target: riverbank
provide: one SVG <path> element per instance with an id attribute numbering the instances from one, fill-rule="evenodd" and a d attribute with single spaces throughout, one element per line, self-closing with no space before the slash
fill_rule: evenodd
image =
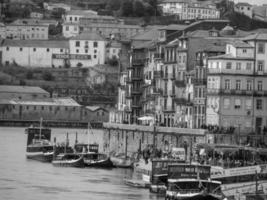
<path id="1" fill-rule="evenodd" d="M 88 127 L 88 122 L 70 121 L 53 121 L 47 120 L 42 122 L 42 125 L 46 127 L 57 128 L 73 128 L 84 129 Z M 1 126 L 8 127 L 28 127 L 32 125 L 35 126 L 39 126 L 40 124 L 40 120 L 0 120 L 0 128 Z M 103 127 L 103 123 L 101 122 L 90 122 L 91 127 L 94 129 L 102 129 Z"/>

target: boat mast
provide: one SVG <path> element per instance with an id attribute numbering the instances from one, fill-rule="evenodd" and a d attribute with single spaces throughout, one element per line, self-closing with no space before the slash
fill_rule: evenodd
<path id="1" fill-rule="evenodd" d="M 41 136 L 42 124 L 42 116 L 40 119 L 40 127 L 39 136 L 39 140 L 41 140 Z"/>

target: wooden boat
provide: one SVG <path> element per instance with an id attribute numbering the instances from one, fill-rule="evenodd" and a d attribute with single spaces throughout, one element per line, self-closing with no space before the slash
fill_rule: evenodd
<path id="1" fill-rule="evenodd" d="M 99 145 L 97 144 L 81 144 L 81 143 L 75 145 L 75 151 L 77 155 L 82 155 L 83 157 L 84 163 L 86 167 L 96 167 L 105 168 L 109 168 L 113 167 L 113 164 L 108 156 L 109 155 L 107 155 L 103 153 L 99 153 L 98 150 Z M 89 151 L 88 149 L 87 147 L 89 147 Z"/>
<path id="2" fill-rule="evenodd" d="M 76 167 L 80 168 L 84 167 L 84 162 L 83 157 L 82 155 L 72 154 L 60 154 L 56 156 L 56 157 L 52 162 L 52 163 L 54 166 L 63 167 Z"/>
<path id="3" fill-rule="evenodd" d="M 148 182 L 142 181 L 144 180 L 130 179 L 124 179 L 125 184 L 132 187 L 141 188 L 148 188 L 150 187 L 150 183 Z"/>
<path id="4" fill-rule="evenodd" d="M 132 168 L 133 166 L 134 160 L 127 156 L 124 155 L 126 154 L 117 154 L 119 155 L 114 155 L 110 157 L 110 159 L 114 166 L 120 168 Z"/>
<path id="5" fill-rule="evenodd" d="M 51 129 L 42 127 L 41 123 L 40 122 L 40 127 L 30 127 L 25 130 L 25 132 L 27 135 L 27 143 L 26 154 L 26 158 L 43 162 L 51 162 L 53 158 L 53 146 L 51 142 L 50 143 L 51 133 Z"/>

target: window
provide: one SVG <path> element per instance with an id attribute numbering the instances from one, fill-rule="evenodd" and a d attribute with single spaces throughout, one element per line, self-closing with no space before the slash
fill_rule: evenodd
<path id="1" fill-rule="evenodd" d="M 96 42 L 94 42 L 93 45 L 94 47 L 98 47 L 98 43 Z"/>
<path id="2" fill-rule="evenodd" d="M 230 99 L 228 98 L 224 98 L 224 102 L 223 100 L 224 104 L 222 105 L 224 105 L 224 109 L 229 109 L 230 107 Z"/>
<path id="3" fill-rule="evenodd" d="M 79 53 L 79 49 L 76 49 L 76 53 Z"/>
<path id="4" fill-rule="evenodd" d="M 247 80 L 247 90 L 250 91 L 252 90 L 252 81 L 251 80 Z"/>
<path id="5" fill-rule="evenodd" d="M 69 31 L 69 26 L 66 26 L 65 29 L 67 31 Z"/>
<path id="6" fill-rule="evenodd" d="M 94 50 L 94 53 L 97 53 L 97 50 Z"/>
<path id="7" fill-rule="evenodd" d="M 264 49 L 265 45 L 264 43 L 258 43 L 258 52 L 259 54 L 263 54 L 265 51 L 265 47 Z"/>
<path id="8" fill-rule="evenodd" d="M 88 53 L 88 49 L 85 49 L 85 53 Z"/>
<path id="9" fill-rule="evenodd" d="M 80 41 L 76 41 L 76 47 L 80 47 Z"/>
<path id="10" fill-rule="evenodd" d="M 241 88 L 241 80 L 236 80 L 236 90 L 240 90 Z"/>
<path id="11" fill-rule="evenodd" d="M 34 110 L 36 110 L 36 106 L 34 106 Z"/>
<path id="12" fill-rule="evenodd" d="M 78 30 L 76 26 L 74 27 L 74 31 L 77 31 Z"/>
<path id="13" fill-rule="evenodd" d="M 51 51 L 49 50 L 51 49 L 47 48 L 47 52 Z"/>
<path id="14" fill-rule="evenodd" d="M 9 51 L 9 47 L 6 47 L 6 51 Z"/>
<path id="15" fill-rule="evenodd" d="M 226 65 L 226 69 L 231 69 L 232 67 L 232 63 L 231 62 L 227 62 Z"/>
<path id="16" fill-rule="evenodd" d="M 225 89 L 230 89 L 230 81 L 231 80 L 227 79 L 225 81 Z"/>
<path id="17" fill-rule="evenodd" d="M 36 50 L 36 48 L 33 48 L 34 53 Z"/>
<path id="18" fill-rule="evenodd" d="M 252 63 L 247 63 L 246 66 L 246 70 L 251 70 L 252 68 Z"/>
<path id="19" fill-rule="evenodd" d="M 248 110 L 252 108 L 252 100 L 250 99 L 246 99 L 245 104 L 246 102 L 246 109 L 248 109 Z"/>
<path id="20" fill-rule="evenodd" d="M 235 109 L 240 109 L 241 107 L 241 100 L 239 99 L 235 99 L 235 107 L 234 105 Z"/>
<path id="21" fill-rule="evenodd" d="M 258 61 L 257 67 L 257 71 L 263 71 L 263 61 Z"/>
<path id="22" fill-rule="evenodd" d="M 236 63 L 236 70 L 241 70 L 241 63 Z"/>
<path id="23" fill-rule="evenodd" d="M 63 51 L 63 49 L 60 49 L 61 54 Z"/>
<path id="24" fill-rule="evenodd" d="M 247 53 L 247 49 L 243 49 L 243 53 Z"/>
<path id="25" fill-rule="evenodd" d="M 20 47 L 20 51 L 23 51 L 23 49 L 24 48 Z"/>
<path id="26" fill-rule="evenodd" d="M 72 17 L 69 17 L 69 20 L 72 21 Z"/>
<path id="27" fill-rule="evenodd" d="M 258 110 L 262 110 L 262 100 L 260 99 L 256 99 L 256 109 Z"/>
<path id="28" fill-rule="evenodd" d="M 44 110 L 44 106 L 42 106 L 41 109 Z"/>
<path id="29" fill-rule="evenodd" d="M 95 56 L 94 54 L 94 58 L 97 58 L 96 54 Z"/>
<path id="30" fill-rule="evenodd" d="M 257 84 L 258 90 L 258 91 L 262 91 L 263 87 L 262 85 L 262 81 L 258 81 L 258 86 Z"/>

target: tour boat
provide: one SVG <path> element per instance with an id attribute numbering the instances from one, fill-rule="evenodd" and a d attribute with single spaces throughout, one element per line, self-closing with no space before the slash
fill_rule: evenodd
<path id="1" fill-rule="evenodd" d="M 51 129 L 47 128 L 43 128 L 40 124 L 40 127 L 30 127 L 25 130 L 25 132 L 27 135 L 27 141 L 26 158 L 43 162 L 51 162 L 53 158 L 53 146 L 51 142 L 50 143 L 51 133 Z"/>
<path id="2" fill-rule="evenodd" d="M 210 166 L 203 165 L 183 164 L 174 164 L 168 166 L 168 178 L 167 189 L 165 199 L 168 200 L 174 199 L 177 200 L 220 200 L 224 197 L 221 191 L 221 182 L 217 181 L 210 180 Z"/>
<path id="3" fill-rule="evenodd" d="M 60 154 L 56 156 L 56 157 L 52 162 L 52 163 L 54 166 L 63 167 L 76 167 L 80 168 L 84 167 L 84 163 L 83 156 L 71 153 L 69 154 Z"/>

